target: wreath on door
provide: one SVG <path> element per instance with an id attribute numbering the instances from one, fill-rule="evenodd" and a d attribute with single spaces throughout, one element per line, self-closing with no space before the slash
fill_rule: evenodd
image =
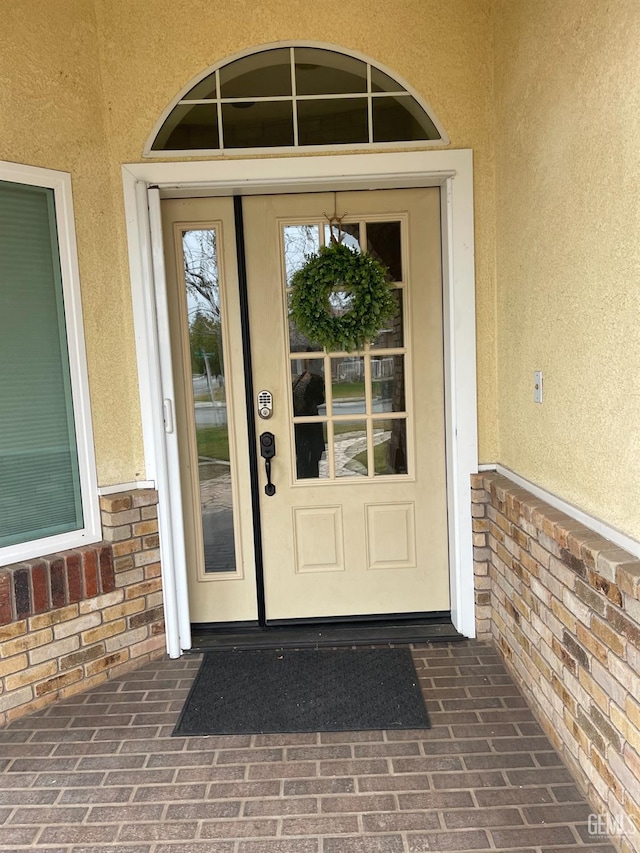
<path id="1" fill-rule="evenodd" d="M 375 337 L 395 313 L 397 307 L 393 286 L 388 280 L 386 267 L 368 253 L 361 253 L 340 242 L 340 232 L 337 240 L 332 234 L 331 242 L 316 253 L 307 257 L 305 264 L 292 276 L 291 287 L 290 317 L 301 332 L 312 342 L 317 343 L 327 351 L 351 351 L 360 349 Z M 349 300 L 345 310 L 333 308 L 330 301 L 331 294 L 344 294 Z"/>

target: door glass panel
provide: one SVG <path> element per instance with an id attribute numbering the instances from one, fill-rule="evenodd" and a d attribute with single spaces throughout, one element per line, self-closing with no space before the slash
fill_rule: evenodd
<path id="1" fill-rule="evenodd" d="M 398 474 L 407 474 L 407 468 L 406 419 L 393 419 L 391 420 L 373 420 L 374 464 L 374 470 L 375 476 Z"/>
<path id="2" fill-rule="evenodd" d="M 291 95 L 291 75 L 290 52 L 288 48 L 258 52 L 257 53 L 230 63 L 220 68 L 220 86 L 222 98 L 248 98 L 282 96 Z M 196 97 L 194 88 L 188 97 Z"/>
<path id="3" fill-rule="evenodd" d="M 334 422 L 334 442 L 335 472 L 336 478 L 358 477 L 367 476 L 368 472 L 367 432 L 366 421 L 344 421 Z"/>
<path id="4" fill-rule="evenodd" d="M 178 104 L 172 112 L 155 141 L 153 146 L 153 150 L 188 150 L 218 148 L 219 142 L 217 110 L 215 105 L 203 104 L 194 105 L 184 104 Z"/>
<path id="5" fill-rule="evenodd" d="M 333 237 L 337 241 L 340 234 L 340 242 L 346 245 L 357 252 L 361 252 L 360 243 L 360 228 L 359 223 L 342 223 L 339 228 L 336 224 L 330 225 L 324 225 L 325 244 L 328 245 Z"/>
<path id="6" fill-rule="evenodd" d="M 303 359 L 292 359 L 291 364 L 293 411 L 295 417 L 311 417 L 326 414 L 324 375 L 324 360 L 320 358 L 307 358 Z M 310 479 L 325 478 L 329 476 L 329 468 L 327 462 L 327 422 L 314 422 L 312 423 L 298 423 L 294 425 L 296 456 L 296 479 Z"/>
<path id="7" fill-rule="evenodd" d="M 400 355 L 393 356 L 372 356 L 371 363 L 373 412 L 405 412 L 404 356 Z"/>
<path id="8" fill-rule="evenodd" d="M 319 225 L 289 225 L 284 227 L 283 233 L 285 269 L 287 287 L 291 284 L 292 275 L 304 266 L 308 256 L 317 253 L 320 245 L 319 238 Z"/>
<path id="9" fill-rule="evenodd" d="M 398 282 L 402 281 L 401 222 L 367 222 L 367 247 L 370 254 L 388 268 L 388 280 Z"/>
<path id="10" fill-rule="evenodd" d="M 329 99 L 301 100 L 297 102 L 299 145 L 323 145 L 361 143 L 369 142 L 367 100 L 363 98 L 351 98 L 342 100 Z"/>
<path id="11" fill-rule="evenodd" d="M 332 408 L 332 415 L 364 414 L 366 410 L 365 391 L 365 366 L 363 357 L 331 358 Z"/>
<path id="12" fill-rule="evenodd" d="M 293 145 L 293 120 L 292 103 L 287 101 L 243 101 L 245 102 L 223 103 L 222 110 L 225 148 L 255 148 Z"/>
<path id="13" fill-rule="evenodd" d="M 308 95 L 358 93 L 367 91 L 367 76 L 366 63 L 354 58 L 323 49 L 311 48 L 295 48 L 295 57 L 296 89 L 298 95 Z"/>
<path id="14" fill-rule="evenodd" d="M 393 293 L 397 306 L 395 313 L 385 326 L 371 343 L 372 349 L 389 348 L 398 348 L 403 347 L 404 343 L 403 324 L 403 290 L 398 288 Z"/>
<path id="15" fill-rule="evenodd" d="M 329 352 L 303 335 L 289 318 L 289 349 L 294 420 L 292 436 L 295 442 L 297 479 L 321 479 L 370 478 L 383 474 L 406 474 L 406 418 L 378 420 L 387 413 L 406 415 L 405 368 L 404 341 L 403 316 L 404 285 L 400 284 L 393 291 L 396 308 L 393 315 L 369 346 L 357 354 Z M 309 255 L 339 236 L 343 244 L 360 252 L 365 228 L 360 221 L 340 224 L 291 224 L 283 227 L 283 265 L 288 288 L 296 271 L 302 267 Z M 402 221 L 366 222 L 366 243 L 369 251 L 391 269 L 390 279 L 402 280 Z M 353 294 L 338 287 L 328 294 L 328 305 L 333 316 L 340 317 L 352 308 Z M 386 445 L 377 450 L 376 460 L 370 459 L 367 438 L 374 429 L 377 443 Z M 309 425 L 299 423 L 300 418 L 313 418 L 317 421 Z M 326 403 L 329 384 L 331 392 L 331 407 Z M 331 453 L 327 449 L 327 436 L 330 436 Z M 393 444 L 389 443 L 393 429 Z"/>
<path id="16" fill-rule="evenodd" d="M 327 455 L 327 422 L 315 422 L 313 423 L 298 423 L 294 425 L 296 454 L 296 479 L 327 479 L 329 475 L 329 467 Z"/>
<path id="17" fill-rule="evenodd" d="M 230 458 L 222 334 L 222 319 L 220 299 L 217 236 L 214 229 L 183 231 L 182 240 L 188 321 L 200 494 L 201 516 L 204 543 L 206 572 L 232 572 L 236 571 Z"/>
<path id="18" fill-rule="evenodd" d="M 324 360 L 320 358 L 294 358 L 291 362 L 293 408 L 295 417 L 305 417 L 322 415 L 326 414 L 324 374 Z"/>

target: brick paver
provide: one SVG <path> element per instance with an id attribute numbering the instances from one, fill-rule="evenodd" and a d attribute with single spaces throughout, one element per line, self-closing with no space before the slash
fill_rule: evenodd
<path id="1" fill-rule="evenodd" d="M 172 738 L 171 732 L 200 662 L 197 656 L 158 661 L 0 728 L 0 849 L 4 852 L 31 850 L 46 853 L 256 853 L 422 853 L 426 851 L 502 851 L 506 853 L 616 853 L 608 841 L 588 835 L 589 808 L 492 647 L 472 640 L 457 644 L 414 647 L 414 659 L 432 720 L 431 730 Z"/>

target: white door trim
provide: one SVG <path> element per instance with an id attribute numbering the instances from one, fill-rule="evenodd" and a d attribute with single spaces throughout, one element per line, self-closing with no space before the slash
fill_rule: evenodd
<path id="1" fill-rule="evenodd" d="M 474 585 L 470 501 L 470 475 L 477 471 L 475 304 L 472 150 L 446 150 L 431 151 L 181 162 L 152 162 L 126 164 L 122 167 L 147 480 L 156 482 L 160 500 L 160 526 L 168 653 L 175 657 L 190 644 L 182 523 L 169 497 L 173 490 L 171 434 L 166 432 L 163 401 L 173 402 L 172 383 L 162 363 L 157 321 L 164 299 L 164 284 L 161 265 L 162 236 L 156 207 L 158 195 L 172 197 L 242 195 L 322 190 L 373 189 L 434 186 L 442 187 L 443 292 L 448 512 L 450 551 L 451 614 L 454 625 L 463 636 L 475 637 Z M 151 195 L 151 214 L 146 188 L 158 188 Z"/>

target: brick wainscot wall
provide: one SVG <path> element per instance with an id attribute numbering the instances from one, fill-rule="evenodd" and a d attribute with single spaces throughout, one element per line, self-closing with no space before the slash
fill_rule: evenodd
<path id="1" fill-rule="evenodd" d="M 599 828 L 612 834 L 612 841 L 623 853 L 640 852 L 640 560 L 495 472 L 472 477 L 472 503 L 478 634 L 495 642 L 545 730 L 581 784 L 601 822 Z"/>
<path id="2" fill-rule="evenodd" d="M 165 645 L 157 517 L 157 492 L 146 489 L 109 495 L 100 499 L 104 541 L 93 545 L 6 567 L 0 568 L 0 725 L 44 706 L 55 700 L 87 689 L 128 668 L 132 668 L 165 652 Z"/>

